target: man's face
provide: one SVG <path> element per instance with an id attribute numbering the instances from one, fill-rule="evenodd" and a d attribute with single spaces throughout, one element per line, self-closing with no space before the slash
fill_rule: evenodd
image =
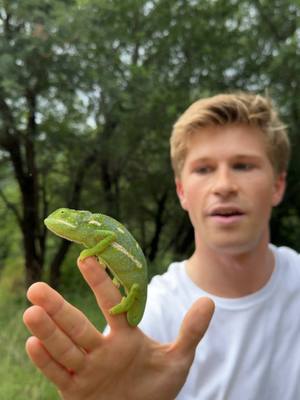
<path id="1" fill-rule="evenodd" d="M 195 134 L 190 140 L 187 156 L 179 179 L 176 179 L 177 192 L 182 206 L 189 214 L 190 219 L 194 227 L 196 244 L 198 247 L 208 246 L 211 250 L 235 254 L 251 250 L 262 240 L 269 241 L 269 221 L 272 208 L 281 201 L 285 186 L 285 175 L 275 176 L 271 163 L 267 155 L 265 142 L 258 128 L 251 127 L 247 125 L 228 125 L 202 128 L 200 134 Z"/>

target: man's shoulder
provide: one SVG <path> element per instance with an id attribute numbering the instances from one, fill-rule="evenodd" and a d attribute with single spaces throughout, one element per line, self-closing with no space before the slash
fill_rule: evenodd
<path id="1" fill-rule="evenodd" d="M 168 267 L 165 272 L 159 275 L 155 275 L 152 279 L 149 286 L 158 287 L 171 286 L 173 287 L 178 285 L 178 278 L 184 274 L 185 268 L 185 261 L 178 261 L 180 262 L 175 261 L 177 262 L 172 262 Z"/>
<path id="2" fill-rule="evenodd" d="M 285 246 L 279 246 L 271 245 L 271 248 L 275 256 L 279 258 L 281 262 L 288 263 L 294 265 L 298 265 L 300 268 L 300 253 L 299 253 L 295 250 L 289 247 Z"/>
<path id="3" fill-rule="evenodd" d="M 300 281 L 300 254 L 295 250 L 291 248 L 284 246 L 271 246 L 271 248 L 275 257 L 278 274 L 281 282 L 285 282 L 285 285 L 290 284 L 294 287 L 299 287 Z"/>

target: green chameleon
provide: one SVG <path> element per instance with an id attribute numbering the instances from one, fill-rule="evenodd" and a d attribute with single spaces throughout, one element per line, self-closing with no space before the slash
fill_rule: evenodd
<path id="1" fill-rule="evenodd" d="M 129 325 L 136 326 L 142 318 L 144 312 L 147 295 L 147 265 L 145 257 L 139 245 L 127 229 L 118 221 L 106 215 L 98 213 L 94 214 L 88 211 L 73 210 L 66 208 L 60 208 L 49 215 L 44 221 L 47 228 L 57 235 L 66 239 L 81 244 L 87 248 L 81 252 L 79 257 L 81 260 L 89 256 L 96 256 L 102 265 L 108 268 L 114 277 L 113 282 L 119 287 L 121 283 L 125 290 L 126 296 L 122 298 L 121 302 L 113 307 L 109 310 L 112 315 L 114 315 L 126 312 Z"/>

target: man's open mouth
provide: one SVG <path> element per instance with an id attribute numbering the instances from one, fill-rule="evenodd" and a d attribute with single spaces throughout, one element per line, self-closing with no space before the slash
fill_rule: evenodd
<path id="1" fill-rule="evenodd" d="M 216 216 L 229 217 L 243 215 L 244 213 L 238 210 L 217 210 L 210 213 L 211 216 Z"/>
<path id="2" fill-rule="evenodd" d="M 233 221 L 238 219 L 244 215 L 245 215 L 245 211 L 244 213 L 240 208 L 236 207 L 215 207 L 210 211 L 208 215 L 211 217 L 217 218 L 220 220 L 229 221 Z"/>

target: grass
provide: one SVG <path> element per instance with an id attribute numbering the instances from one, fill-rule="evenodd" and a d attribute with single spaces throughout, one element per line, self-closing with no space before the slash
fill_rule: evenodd
<path id="1" fill-rule="evenodd" d="M 0 352 L 1 356 L 0 369 L 0 400 L 53 400 L 60 399 L 54 386 L 44 378 L 42 374 L 34 367 L 26 354 L 24 347 L 26 339 L 30 335 L 23 323 L 22 318 L 22 314 L 27 306 L 23 284 L 23 276 L 22 263 L 14 260 L 13 266 L 1 269 L 0 282 Z M 102 315 L 99 311 L 93 296 L 77 270 L 73 265 L 73 271 L 70 271 L 68 267 L 64 268 L 64 273 L 62 279 L 62 286 L 60 291 L 66 299 L 82 310 L 99 329 L 103 328 L 105 322 Z"/>

